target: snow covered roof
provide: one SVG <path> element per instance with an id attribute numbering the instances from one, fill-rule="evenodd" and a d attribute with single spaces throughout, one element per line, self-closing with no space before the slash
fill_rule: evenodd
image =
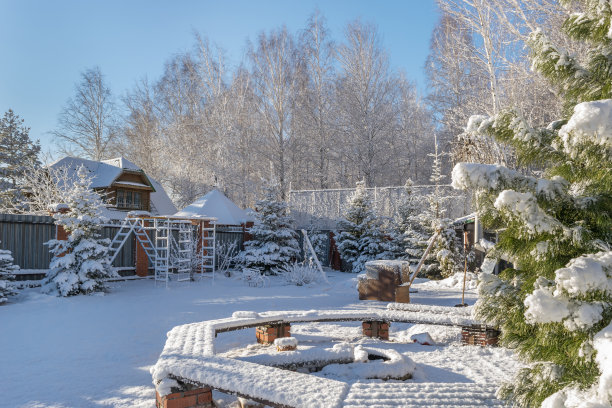
<path id="1" fill-rule="evenodd" d="M 122 157 L 101 161 L 95 161 L 67 156 L 49 165 L 49 167 L 54 168 L 66 167 L 69 172 L 74 172 L 75 176 L 79 168 L 83 166 L 87 169 L 92 177 L 92 188 L 108 188 L 117 180 L 124 170 L 131 171 L 143 171 L 139 166 Z M 170 215 L 176 212 L 176 208 L 164 190 L 160 183 L 145 174 L 153 189 L 150 194 L 151 208 L 152 215 Z M 121 219 L 125 218 L 125 212 L 109 208 L 105 216 L 112 219 Z M 125 185 L 126 182 L 119 182 Z"/>
<path id="2" fill-rule="evenodd" d="M 248 215 L 245 210 L 241 209 L 221 192 L 217 188 L 209 192 L 191 204 L 175 214 L 175 216 L 186 217 L 213 217 L 217 218 L 217 223 L 221 225 L 239 225 L 252 220 L 252 216 Z"/>

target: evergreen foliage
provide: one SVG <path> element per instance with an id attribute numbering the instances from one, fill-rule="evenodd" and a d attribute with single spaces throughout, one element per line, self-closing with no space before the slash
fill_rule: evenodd
<path id="1" fill-rule="evenodd" d="M 418 260 L 422 256 L 427 244 L 428 235 L 422 223 L 421 210 L 419 203 L 419 198 L 412 190 L 413 183 L 409 178 L 405 184 L 404 188 L 406 193 L 405 197 L 398 207 L 397 216 L 393 221 L 388 233 L 389 239 L 386 245 L 386 249 L 385 258 L 394 259 L 409 259 Z"/>
<path id="2" fill-rule="evenodd" d="M 1 304 L 7 301 L 7 296 L 16 294 L 15 290 L 10 286 L 8 282 L 14 279 L 13 272 L 19 270 L 19 266 L 13 264 L 13 258 L 11 252 L 7 250 L 0 249 L 0 304 Z"/>
<path id="3" fill-rule="evenodd" d="M 108 253 L 110 240 L 100 238 L 101 227 L 107 220 L 102 214 L 104 205 L 99 195 L 90 188 L 91 180 L 84 166 L 78 169 L 78 177 L 72 186 L 64 186 L 66 202 L 56 206 L 54 216 L 56 225 L 61 226 L 68 234 L 68 240 L 50 240 L 48 244 L 53 255 L 49 271 L 42 284 L 44 292 L 64 297 L 101 291 L 105 290 L 105 279 L 119 276 L 112 267 Z"/>
<path id="4" fill-rule="evenodd" d="M 373 205 L 367 194 L 365 182 L 357 182 L 357 187 L 355 192 L 349 199 L 348 205 L 345 213 L 345 217 L 338 222 L 338 229 L 340 232 L 336 239 L 337 247 L 343 260 L 350 265 L 353 272 L 360 273 L 365 270 L 365 263 L 370 260 L 379 259 L 383 254 L 385 250 L 384 245 L 384 237 L 380 220 L 376 215 L 373 209 Z"/>
<path id="5" fill-rule="evenodd" d="M 529 177 L 501 166 L 458 163 L 453 171 L 453 186 L 474 191 L 478 210 L 486 227 L 504 227 L 495 250 L 511 259 L 514 267 L 503 271 L 499 277 L 485 274 L 479 286 L 480 297 L 476 309 L 478 317 L 502 329 L 502 344 L 515 348 L 530 364 L 519 372 L 514 381 L 502 387 L 502 395 L 522 407 L 548 406 L 575 406 L 571 401 L 581 401 L 582 406 L 609 406 L 612 402 L 611 340 L 612 334 L 612 74 L 611 3 L 585 0 L 581 2 L 582 12 L 571 15 L 563 26 L 568 36 L 589 46 L 588 60 L 581 62 L 551 43 L 541 31 L 534 31 L 529 40 L 533 66 L 557 88 L 566 108 L 564 117 L 544 128 L 533 126 L 516 111 L 504 111 L 489 119 L 479 118 L 472 131 L 492 136 L 514 148 L 521 163 L 544 167 L 543 178 Z"/>
<path id="6" fill-rule="evenodd" d="M 298 257 L 300 250 L 296 232 L 292 228 L 293 220 L 287 214 L 288 203 L 279 200 L 279 185 L 275 182 L 269 181 L 264 184 L 264 197 L 256 203 L 255 223 L 249 231 L 252 238 L 244 244 L 245 248 L 239 256 L 240 261 L 244 263 L 245 267 L 258 270 L 263 274 L 277 274 L 280 269 L 288 265 Z"/>
<path id="7" fill-rule="evenodd" d="M 40 151 L 40 144 L 37 142 L 32 142 L 29 137 L 29 128 L 23 125 L 24 121 L 10 109 L 9 109 L 0 120 L 0 207 L 8 207 L 6 206 L 17 201 L 23 201 L 23 194 L 19 185 L 18 181 L 20 177 L 26 170 L 28 165 L 39 166 L 38 155 Z"/>

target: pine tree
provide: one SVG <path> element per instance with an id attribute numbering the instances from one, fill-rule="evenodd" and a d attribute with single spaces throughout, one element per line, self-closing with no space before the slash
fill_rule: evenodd
<path id="1" fill-rule="evenodd" d="M 519 372 L 513 382 L 502 387 L 502 395 L 523 407 L 610 406 L 612 402 L 612 163 L 612 43 L 610 36 L 612 5 L 608 2 L 586 0 L 579 3 L 580 12 L 570 15 L 563 27 L 568 36 L 590 48 L 586 61 L 577 61 L 570 54 L 551 43 L 541 31 L 532 32 L 528 41 L 533 66 L 557 88 L 566 108 L 564 116 L 546 127 L 534 127 L 515 110 L 508 110 L 473 124 L 473 130 L 513 146 L 522 165 L 532 164 L 544 169 L 543 178 L 530 177 L 501 166 L 460 163 L 453 169 L 453 185 L 457 188 L 474 191 L 476 204 L 482 220 L 489 227 L 503 227 L 495 250 L 512 260 L 513 266 L 497 276 L 485 275 L 479 286 L 480 295 L 476 310 L 478 318 L 502 328 L 502 344 L 513 347 L 530 364 Z"/>
<path id="2" fill-rule="evenodd" d="M 110 241 L 99 237 L 102 226 L 107 220 L 102 214 L 104 205 L 100 196 L 90 188 L 91 180 L 84 166 L 80 166 L 77 177 L 72 186 L 65 188 L 66 202 L 56 206 L 54 216 L 56 225 L 61 226 L 69 234 L 67 240 L 59 240 L 55 239 L 48 242 L 53 258 L 50 265 L 50 269 L 42 284 L 44 292 L 64 297 L 101 291 L 105 290 L 105 279 L 119 276 L 112 267 L 108 253 Z"/>
<path id="3" fill-rule="evenodd" d="M 252 238 L 246 242 L 244 251 L 238 256 L 246 267 L 257 269 L 263 274 L 276 274 L 280 268 L 288 265 L 298 257 L 300 253 L 299 245 L 296 232 L 292 228 L 293 220 L 287 214 L 287 203 L 278 199 L 280 195 L 278 183 L 269 180 L 264 186 L 264 198 L 256 203 L 255 223 L 249 231 Z"/>
<path id="4" fill-rule="evenodd" d="M 29 137 L 29 128 L 23 125 L 24 121 L 10 109 L 9 109 L 0 120 L 0 207 L 14 207 L 14 203 L 18 201 L 23 201 L 23 195 L 18 182 L 20 177 L 29 165 L 39 166 L 38 155 L 40 151 L 40 144 L 37 142 L 32 142 Z"/>
<path id="5" fill-rule="evenodd" d="M 368 197 L 364 182 L 358 182 L 355 193 L 349 199 L 344 219 L 341 219 L 338 223 L 338 228 L 340 232 L 336 240 L 337 247 L 343 260 L 351 266 L 353 272 L 359 273 L 365 270 L 365 262 L 381 257 L 385 250 L 383 245 L 384 237 L 382 230 L 381 222 L 374 212 L 372 202 Z"/>
<path id="6" fill-rule="evenodd" d="M 0 304 L 1 304 L 7 301 L 7 296 L 16 294 L 15 290 L 9 286 L 8 282 L 14 279 L 13 273 L 18 270 L 19 270 L 19 266 L 13 264 L 14 260 L 12 256 L 11 251 L 5 250 L 0 249 Z"/>

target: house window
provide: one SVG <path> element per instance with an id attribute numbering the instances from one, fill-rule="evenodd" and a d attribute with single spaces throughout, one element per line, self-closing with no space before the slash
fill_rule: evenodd
<path id="1" fill-rule="evenodd" d="M 138 191 L 119 189 L 117 191 L 117 208 L 127 209 L 146 210 L 143 206 L 142 197 L 142 193 Z"/>

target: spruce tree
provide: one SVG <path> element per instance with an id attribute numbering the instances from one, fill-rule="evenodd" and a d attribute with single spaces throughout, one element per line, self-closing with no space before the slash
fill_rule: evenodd
<path id="1" fill-rule="evenodd" d="M 50 269 L 42 284 L 43 292 L 64 297 L 101 291 L 105 290 L 105 279 L 119 276 L 112 267 L 108 253 L 110 240 L 100 238 L 101 226 L 108 220 L 101 214 L 104 207 L 101 197 L 90 188 L 91 180 L 84 166 L 81 166 L 72 186 L 64 186 L 66 202 L 56 206 L 54 216 L 56 225 L 61 226 L 68 234 L 68 240 L 59 240 L 55 239 L 48 242 L 53 258 L 50 265 Z"/>
<path id="2" fill-rule="evenodd" d="M 356 191 L 349 199 L 347 208 L 345 213 L 345 217 L 338 222 L 338 229 L 340 232 L 336 239 L 337 247 L 343 260 L 349 264 L 353 272 L 358 273 L 365 271 L 365 262 L 380 258 L 385 249 L 383 245 L 384 237 L 380 220 L 376 215 L 373 209 L 373 205 L 367 193 L 364 181 L 357 183 Z"/>
<path id="3" fill-rule="evenodd" d="M 473 191 L 479 214 L 488 228 L 502 228 L 495 251 L 506 255 L 514 265 L 497 276 L 484 275 L 479 286 L 479 298 L 476 308 L 477 317 L 502 329 L 501 343 L 515 349 L 530 364 L 518 373 L 514 381 L 502 388 L 501 395 L 524 407 L 610 406 L 612 402 L 612 77 L 611 3 L 585 0 L 579 3 L 580 12 L 572 14 L 565 22 L 564 29 L 567 35 L 589 48 L 588 59 L 579 62 L 567 52 L 557 47 L 539 30 L 530 35 L 528 45 L 531 50 L 532 66 L 548 79 L 563 100 L 565 107 L 564 116 L 547 126 L 539 127 L 531 124 L 516 110 L 503 111 L 488 119 L 479 118 L 466 130 L 490 136 L 513 147 L 522 165 L 534 165 L 544 170 L 542 178 L 531 177 L 498 165 L 458 163 L 453 170 L 453 185 L 457 188 Z"/>
<path id="4" fill-rule="evenodd" d="M 38 155 L 40 151 L 40 144 L 37 142 L 32 142 L 29 137 L 29 128 L 23 125 L 24 121 L 10 109 L 9 109 L 0 120 L 0 207 L 9 207 L 14 208 L 14 203 L 18 201 L 23 201 L 23 194 L 18 183 L 19 178 L 27 168 L 28 165 L 40 165 L 38 159 Z"/>
<path id="5" fill-rule="evenodd" d="M 287 203 L 278 199 L 280 195 L 278 182 L 269 181 L 264 184 L 264 197 L 256 203 L 255 221 L 253 227 L 248 231 L 252 238 L 244 244 L 244 251 L 240 253 L 239 258 L 246 267 L 259 270 L 263 274 L 277 274 L 280 268 L 287 266 L 299 256 L 300 250 L 296 232 L 292 229 L 293 219 L 287 215 Z"/>
<path id="6" fill-rule="evenodd" d="M 390 223 L 387 234 L 388 239 L 385 245 L 386 250 L 384 257 L 390 259 L 408 259 L 419 260 L 424 251 L 428 237 L 421 223 L 421 214 L 422 210 L 419 204 L 419 198 L 412 189 L 413 183 L 409 178 L 404 185 L 405 194 L 398 208 L 396 216 Z"/>
<path id="7" fill-rule="evenodd" d="M 0 304 L 1 304 L 7 301 L 7 296 L 16 294 L 15 290 L 10 286 L 8 282 L 14 279 L 13 273 L 18 270 L 19 270 L 19 266 L 13 264 L 14 260 L 12 256 L 11 251 L 7 250 L 0 249 Z"/>

